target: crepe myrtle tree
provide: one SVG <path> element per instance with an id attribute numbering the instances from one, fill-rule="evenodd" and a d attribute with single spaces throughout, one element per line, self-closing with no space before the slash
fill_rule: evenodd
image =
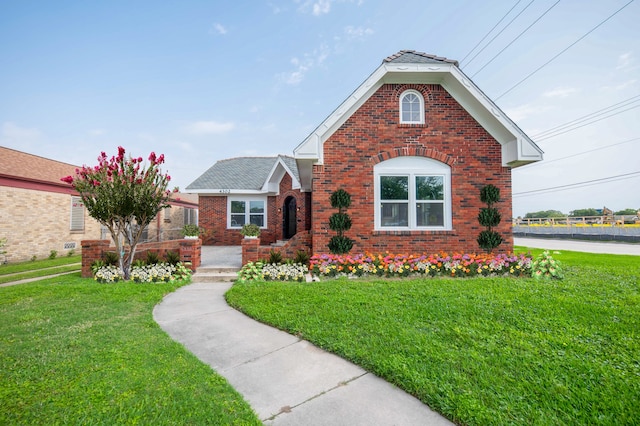
<path id="1" fill-rule="evenodd" d="M 170 191 L 166 189 L 171 178 L 168 174 L 163 174 L 160 167 L 164 162 L 164 154 L 158 156 L 153 152 L 149 155 L 147 164 L 143 163 L 142 157 L 125 157 L 125 149 L 118 146 L 118 154 L 108 159 L 104 151 L 98 158 L 98 164 L 93 167 L 84 166 L 80 169 L 76 169 L 74 176 L 68 176 L 61 179 L 72 186 L 79 194 L 90 216 L 108 229 L 116 247 L 120 266 L 125 279 L 129 279 L 132 261 L 144 228 L 153 220 L 162 209 L 169 207 Z"/>

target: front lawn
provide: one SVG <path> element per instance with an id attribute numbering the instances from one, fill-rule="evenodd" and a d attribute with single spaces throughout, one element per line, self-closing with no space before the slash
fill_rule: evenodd
<path id="1" fill-rule="evenodd" d="M 174 283 L 137 284 L 133 283 L 99 284 L 91 279 L 83 279 L 76 274 L 0 289 L 0 424 L 148 424 L 161 425 L 194 424 L 219 424 L 260 425 L 259 421 L 247 403 L 229 386 L 227 382 L 163 332 L 153 319 L 152 311 L 165 295 L 180 287 Z"/>
<path id="2" fill-rule="evenodd" d="M 226 295 L 229 303 L 253 317 L 297 335 L 358 364 L 409 392 L 457 423 L 479 425 L 524 424 L 636 424 L 640 408 L 640 257 L 563 252 L 551 254 L 563 263 L 566 278 L 561 281 L 537 281 L 531 278 L 357 279 L 327 280 L 315 283 L 253 282 L 235 285 Z"/>

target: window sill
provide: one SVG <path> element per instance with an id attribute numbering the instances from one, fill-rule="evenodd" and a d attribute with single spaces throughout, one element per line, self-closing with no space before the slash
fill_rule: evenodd
<path id="1" fill-rule="evenodd" d="M 401 128 L 424 128 L 428 127 L 426 123 L 398 123 L 398 127 Z"/>
<path id="2" fill-rule="evenodd" d="M 456 235 L 454 230 L 450 229 L 426 229 L 422 230 L 410 229 L 404 229 L 382 230 L 377 229 L 372 232 L 372 235 L 377 236 L 402 236 L 425 235 L 427 234 L 432 235 Z"/>

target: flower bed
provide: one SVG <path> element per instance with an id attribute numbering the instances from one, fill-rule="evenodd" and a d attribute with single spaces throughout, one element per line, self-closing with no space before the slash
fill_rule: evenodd
<path id="1" fill-rule="evenodd" d="M 174 265 L 167 263 L 159 263 L 150 265 L 136 266 L 132 266 L 130 276 L 132 281 L 140 283 L 166 282 L 188 280 L 191 276 L 191 271 L 186 266 L 181 263 Z M 100 283 L 115 283 L 123 280 L 123 273 L 117 266 L 111 265 L 97 267 L 94 273 L 94 279 Z"/>
<path id="2" fill-rule="evenodd" d="M 404 255 L 387 254 L 369 254 L 347 255 L 343 256 L 327 254 L 315 255 L 310 259 L 310 270 L 312 275 L 318 277 L 330 277 L 343 276 L 356 277 L 365 276 L 404 277 L 412 275 L 433 276 L 467 277 L 478 276 L 531 276 L 532 259 L 530 255 L 501 254 L 497 255 L 476 254 Z"/>
<path id="3" fill-rule="evenodd" d="M 286 263 L 278 264 L 274 263 L 252 262 L 248 262 L 241 270 L 238 274 L 240 282 L 253 281 L 295 281 L 300 282 L 304 281 L 308 270 L 306 265 L 298 263 Z"/>

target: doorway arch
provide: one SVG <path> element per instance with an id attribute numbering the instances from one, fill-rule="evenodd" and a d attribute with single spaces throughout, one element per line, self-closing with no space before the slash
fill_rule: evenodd
<path id="1" fill-rule="evenodd" d="M 283 239 L 289 239 L 295 235 L 297 231 L 297 205 L 295 197 L 289 195 L 285 200 L 283 206 Z"/>

